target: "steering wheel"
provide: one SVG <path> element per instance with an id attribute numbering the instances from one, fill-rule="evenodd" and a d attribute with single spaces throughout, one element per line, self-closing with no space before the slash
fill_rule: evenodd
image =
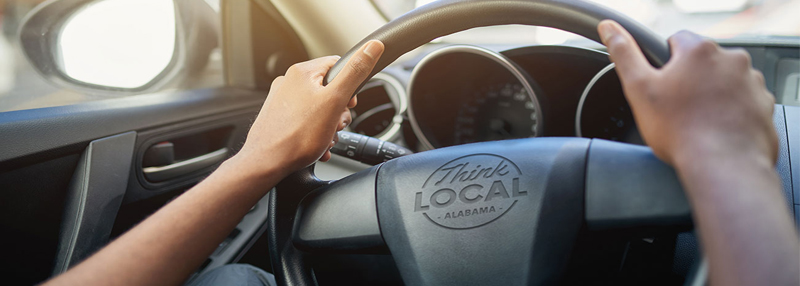
<path id="1" fill-rule="evenodd" d="M 432 150 L 392 160 L 334 182 L 323 182 L 314 176 L 312 166 L 287 177 L 270 194 L 268 239 L 272 262 L 278 283 L 284 285 L 311 285 L 316 283 L 307 257 L 322 253 L 373 253 L 389 250 L 405 283 L 411 285 L 541 285 L 559 281 L 581 228 L 629 233 L 645 229 L 686 229 L 692 226 L 691 210 L 674 170 L 656 158 L 649 148 L 607 141 L 582 138 L 533 138 L 479 143 Z M 653 66 L 661 67 L 669 58 L 669 49 L 665 40 L 629 18 L 603 7 L 587 2 L 571 0 L 445 0 L 426 5 L 397 18 L 366 37 L 337 62 L 326 76 L 326 83 L 334 78 L 357 49 L 369 40 L 380 39 L 387 48 L 371 75 L 380 71 L 403 54 L 438 37 L 475 27 L 510 24 L 522 24 L 552 27 L 575 33 L 599 42 L 596 26 L 603 19 L 616 20 L 632 34 Z"/>

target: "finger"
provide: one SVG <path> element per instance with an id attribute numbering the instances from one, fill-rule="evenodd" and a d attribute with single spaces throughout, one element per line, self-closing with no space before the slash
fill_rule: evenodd
<path id="1" fill-rule="evenodd" d="M 357 104 L 357 95 L 356 95 L 352 97 L 347 105 L 348 108 L 354 108 Z"/>
<path id="2" fill-rule="evenodd" d="M 774 112 L 774 106 L 776 103 L 776 98 L 772 93 L 767 90 L 764 90 L 763 95 L 764 101 L 768 108 L 766 109 L 770 112 L 766 113 L 772 115 Z"/>
<path id="3" fill-rule="evenodd" d="M 338 137 L 336 133 L 334 133 L 333 139 L 326 150 L 322 157 L 321 156 L 320 161 L 325 162 L 326 162 L 332 157 L 332 153 L 330 151 L 335 145 L 338 141 Z"/>
<path id="4" fill-rule="evenodd" d="M 607 48 L 612 60 L 616 65 L 616 69 L 622 81 L 630 80 L 651 73 L 655 70 L 648 62 L 634 39 L 622 26 L 615 22 L 610 20 L 603 20 L 598 26 L 598 31 L 603 43 Z"/>
<path id="5" fill-rule="evenodd" d="M 714 42 L 692 32 L 683 30 L 671 36 L 668 40 L 673 59 L 675 59 L 683 57 L 693 53 L 697 53 L 703 56 L 707 55 L 709 53 L 714 52 L 719 50 L 719 46 Z"/>
<path id="6" fill-rule="evenodd" d="M 319 161 L 324 162 L 326 162 L 330 160 L 332 156 L 330 151 L 329 150 L 325 152 L 319 160 Z"/>
<path id="7" fill-rule="evenodd" d="M 337 55 L 333 55 L 331 56 L 327 56 L 316 59 L 311 61 L 315 61 L 313 68 L 314 72 L 313 76 L 316 82 L 318 81 L 321 87 L 324 77 L 327 73 L 333 66 L 341 57 Z"/>
<path id="8" fill-rule="evenodd" d="M 341 114 L 340 123 L 337 131 L 341 131 L 342 130 L 349 125 L 352 121 L 352 117 L 350 112 L 349 109 L 345 108 L 344 112 Z"/>
<path id="9" fill-rule="evenodd" d="M 751 69 L 751 76 L 756 80 L 758 84 L 766 90 L 765 82 L 765 78 L 762 72 L 759 71 L 754 69 Z"/>
<path id="10" fill-rule="evenodd" d="M 753 67 L 752 62 L 752 58 L 748 52 L 744 48 L 740 48 L 724 49 L 720 48 L 720 50 L 729 60 L 733 65 L 741 70 L 748 71 L 752 70 Z M 714 45 L 718 45 L 715 42 Z"/>
<path id="11" fill-rule="evenodd" d="M 287 69 L 286 74 L 288 76 L 301 76 L 311 78 L 315 83 L 318 79 L 320 87 L 321 85 L 322 79 L 329 69 L 339 60 L 340 56 L 326 56 L 294 64 Z"/>
<path id="12" fill-rule="evenodd" d="M 367 78 L 378 61 L 384 50 L 384 44 L 377 40 L 371 40 L 354 53 L 348 61 L 346 65 L 330 84 L 334 88 L 347 92 L 346 94 L 348 97 L 355 93 L 355 91 Z"/>
<path id="13" fill-rule="evenodd" d="M 271 84 L 270 91 L 278 89 L 281 85 L 284 79 L 284 76 L 279 76 L 275 78 Z"/>
<path id="14" fill-rule="evenodd" d="M 318 69 L 326 69 L 325 72 L 333 66 L 341 57 L 337 55 L 331 55 L 329 56 L 325 56 L 313 59 L 303 62 L 296 64 L 296 66 L 301 67 L 307 67 L 315 70 Z"/>

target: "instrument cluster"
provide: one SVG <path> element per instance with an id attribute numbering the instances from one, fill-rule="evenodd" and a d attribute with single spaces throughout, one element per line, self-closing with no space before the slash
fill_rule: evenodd
<path id="1" fill-rule="evenodd" d="M 368 86 L 359 95 L 359 104 L 368 104 L 354 113 L 355 132 L 373 136 L 378 135 L 384 139 L 405 139 L 406 145 L 419 151 L 477 142 L 548 136 L 597 138 L 643 145 L 613 66 L 605 53 L 592 49 L 563 46 L 531 46 L 498 52 L 483 47 L 455 45 L 436 49 L 426 55 L 414 65 L 404 90 L 386 93 L 382 100 L 375 101 L 377 90 Z M 398 90 L 399 83 L 378 85 L 391 91 Z M 389 77 L 384 73 L 378 73 L 378 81 L 386 82 Z M 380 94 L 386 89 L 379 87 Z"/>

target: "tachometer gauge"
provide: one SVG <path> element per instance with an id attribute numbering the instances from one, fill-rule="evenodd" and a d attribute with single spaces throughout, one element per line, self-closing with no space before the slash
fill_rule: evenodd
<path id="1" fill-rule="evenodd" d="M 455 120 L 454 143 L 458 144 L 519 138 L 533 137 L 537 135 L 537 117 L 536 107 L 526 89 L 520 83 L 501 83 L 480 88 L 473 93 L 471 97 L 464 98 Z"/>
<path id="2" fill-rule="evenodd" d="M 580 101 L 576 116 L 576 134 L 581 137 L 596 138 L 643 145 L 643 141 L 639 133 L 631 110 L 624 95 L 618 76 L 614 69 L 615 65 L 611 64 L 599 72 L 586 88 Z"/>

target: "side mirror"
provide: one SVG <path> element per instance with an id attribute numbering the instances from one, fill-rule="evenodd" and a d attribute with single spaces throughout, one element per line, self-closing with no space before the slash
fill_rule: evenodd
<path id="1" fill-rule="evenodd" d="M 218 45 L 216 30 L 195 26 L 201 16 L 196 5 L 207 5 L 202 1 L 180 0 L 62 0 L 45 2 L 32 11 L 20 27 L 20 42 L 25 55 L 33 66 L 41 75 L 57 85 L 85 92 L 120 93 L 124 94 L 154 91 L 176 81 L 180 76 L 179 71 L 191 65 L 191 61 L 197 58 L 197 51 L 209 52 Z M 192 41 L 205 40 L 204 45 L 211 43 L 214 47 L 203 49 Z M 186 32 L 198 28 L 200 32 Z M 202 37 L 197 33 L 212 34 Z M 192 47 L 195 51 L 188 51 L 187 47 Z"/>

